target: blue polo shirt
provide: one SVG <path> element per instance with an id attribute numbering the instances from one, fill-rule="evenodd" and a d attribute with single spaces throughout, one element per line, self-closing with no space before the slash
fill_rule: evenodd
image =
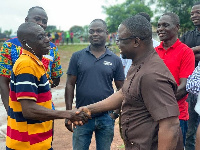
<path id="1" fill-rule="evenodd" d="M 114 90 L 112 84 L 113 79 L 116 81 L 121 81 L 125 79 L 122 62 L 121 61 L 119 57 L 106 48 L 106 51 L 101 57 L 97 58 L 90 52 L 90 46 L 88 46 L 88 47 L 80 51 L 73 53 L 73 54 L 70 61 L 69 66 L 67 73 L 68 75 L 72 75 L 77 77 L 76 86 L 76 106 L 77 108 L 98 102 L 108 97 L 114 93 Z"/>

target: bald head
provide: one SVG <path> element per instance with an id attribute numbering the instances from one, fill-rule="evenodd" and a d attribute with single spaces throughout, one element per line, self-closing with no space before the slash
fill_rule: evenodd
<path id="1" fill-rule="evenodd" d="M 36 29 L 41 28 L 38 24 L 31 22 L 27 22 L 22 24 L 21 24 L 18 29 L 17 32 L 17 36 L 20 42 L 22 43 L 24 41 L 30 40 L 29 39 Z"/>

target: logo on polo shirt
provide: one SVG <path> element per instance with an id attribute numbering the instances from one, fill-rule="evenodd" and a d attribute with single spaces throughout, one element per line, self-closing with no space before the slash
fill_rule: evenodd
<path id="1" fill-rule="evenodd" d="M 108 65 L 109 66 L 110 65 L 111 67 L 112 63 L 111 62 L 105 61 L 104 60 L 104 65 Z"/>

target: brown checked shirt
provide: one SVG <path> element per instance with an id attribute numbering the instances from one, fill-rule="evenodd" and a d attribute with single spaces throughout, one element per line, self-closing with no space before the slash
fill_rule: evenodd
<path id="1" fill-rule="evenodd" d="M 162 119 L 175 116 L 179 117 L 179 111 L 177 102 L 175 96 L 174 92 L 176 92 L 177 86 L 175 81 L 172 75 L 164 63 L 160 58 L 155 51 L 143 59 L 137 62 L 137 64 L 132 65 L 128 73 L 127 78 L 122 89 L 124 97 L 122 105 L 121 121 L 123 138 L 126 146 L 126 150 L 158 150 L 158 128 L 159 126 L 158 121 Z M 177 144 L 177 150 L 182 150 L 182 147 L 179 147 L 179 144 Z M 181 140 L 182 136 L 180 131 L 180 138 Z"/>

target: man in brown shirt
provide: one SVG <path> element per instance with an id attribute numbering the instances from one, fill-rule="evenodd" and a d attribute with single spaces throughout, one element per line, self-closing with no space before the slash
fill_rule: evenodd
<path id="1" fill-rule="evenodd" d="M 117 43 L 121 51 L 121 54 L 132 60 L 133 63 L 128 73 L 127 78 L 121 90 L 102 101 L 80 109 L 88 113 L 96 113 L 115 109 L 121 106 L 122 110 L 121 117 L 122 133 L 125 144 L 126 150 L 182 150 L 183 147 L 180 141 L 182 137 L 178 119 L 179 113 L 178 105 L 175 96 L 177 86 L 175 80 L 166 66 L 155 51 L 152 42 L 152 28 L 149 22 L 141 15 L 136 15 L 125 20 L 121 23 L 118 29 L 118 36 Z"/>

